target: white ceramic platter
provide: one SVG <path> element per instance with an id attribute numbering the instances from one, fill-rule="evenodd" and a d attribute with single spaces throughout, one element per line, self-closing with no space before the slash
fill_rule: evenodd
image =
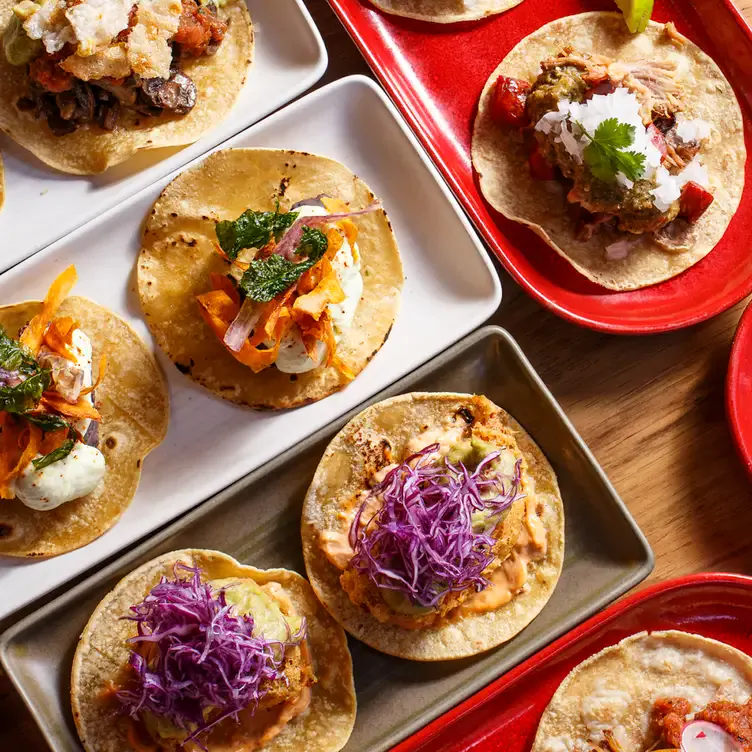
<path id="1" fill-rule="evenodd" d="M 171 422 L 166 440 L 145 461 L 137 496 L 122 518 L 107 534 L 84 548 L 48 561 L 0 560 L 0 619 L 59 585 L 216 493 L 409 372 L 480 325 L 496 310 L 501 298 L 501 285 L 485 252 L 458 205 L 394 107 L 371 80 L 353 76 L 319 90 L 233 138 L 222 147 L 280 147 L 324 154 L 345 164 L 366 181 L 383 202 L 397 235 L 406 274 L 401 310 L 390 338 L 362 374 L 345 390 L 312 405 L 283 413 L 256 412 L 217 399 L 182 375 L 164 355 L 157 354 L 168 378 L 171 397 Z M 154 343 L 143 320 L 134 287 L 134 272 L 142 220 L 171 175 L 0 277 L 0 304 L 42 297 L 52 279 L 67 265 L 75 262 L 80 279 L 73 293 L 93 298 L 127 319 L 147 342 Z"/>
<path id="2" fill-rule="evenodd" d="M 5 204 L 0 212 L 0 272 L 4 271 L 189 162 L 295 98 L 313 86 L 325 72 L 328 60 L 323 41 L 301 0 L 247 0 L 255 31 L 254 62 L 243 90 L 229 116 L 197 142 L 184 148 L 168 148 L 144 152 L 98 176 L 72 176 L 49 168 L 0 132 L 0 147 L 5 167 L 6 192 Z M 63 149 L 65 137 L 60 142 Z"/>

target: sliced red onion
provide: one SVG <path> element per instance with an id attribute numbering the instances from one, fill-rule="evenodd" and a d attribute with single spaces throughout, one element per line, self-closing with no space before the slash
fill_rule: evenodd
<path id="1" fill-rule="evenodd" d="M 252 299 L 246 298 L 242 305 L 238 314 L 227 330 L 223 339 L 224 344 L 231 350 L 235 352 L 239 352 L 259 319 L 262 311 L 262 307 L 257 305 Z"/>
<path id="2" fill-rule="evenodd" d="M 338 213 L 321 216 L 307 216 L 298 218 L 291 226 L 274 249 L 275 253 L 292 261 L 303 234 L 304 227 L 319 227 L 343 219 L 375 212 L 382 208 L 380 201 L 376 200 L 364 209 L 355 211 Z"/>
<path id="3" fill-rule="evenodd" d="M 14 371 L 10 371 L 0 368 L 0 387 L 11 388 L 23 382 L 24 380 L 18 372 Z"/>
<path id="4" fill-rule="evenodd" d="M 735 738 L 718 725 L 707 721 L 697 720 L 687 724 L 682 731 L 681 744 L 681 752 L 743 752 L 742 747 Z"/>

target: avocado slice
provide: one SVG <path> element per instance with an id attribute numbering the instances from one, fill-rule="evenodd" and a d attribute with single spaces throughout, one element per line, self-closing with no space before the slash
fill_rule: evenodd
<path id="1" fill-rule="evenodd" d="M 469 438 L 453 444 L 447 457 L 449 461 L 455 464 L 461 462 L 467 467 L 472 467 L 476 466 L 491 453 L 498 450 L 497 446 L 486 442 L 476 437 Z"/>
<path id="2" fill-rule="evenodd" d="M 3 33 L 3 50 L 8 63 L 14 66 L 24 66 L 42 54 L 44 48 L 41 40 L 34 40 L 29 37 L 23 27 L 22 22 L 16 15 L 12 15 Z"/>

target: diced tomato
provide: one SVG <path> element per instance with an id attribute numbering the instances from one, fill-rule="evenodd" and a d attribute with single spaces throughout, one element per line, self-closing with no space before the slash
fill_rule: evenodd
<path id="1" fill-rule="evenodd" d="M 555 167 L 549 163 L 543 154 L 537 142 L 535 142 L 531 147 L 529 151 L 528 160 L 531 177 L 535 180 L 546 181 L 554 180 L 556 176 Z"/>
<path id="2" fill-rule="evenodd" d="M 616 89 L 613 83 L 608 78 L 590 87 L 585 94 L 585 99 L 588 100 L 597 95 L 607 95 L 613 93 Z"/>
<path id="3" fill-rule="evenodd" d="M 683 217 L 691 224 L 695 223 L 704 213 L 714 201 L 713 195 L 698 184 L 692 181 L 684 185 L 681 193 L 680 202 L 680 215 Z"/>
<path id="4" fill-rule="evenodd" d="M 651 141 L 661 153 L 662 157 L 667 155 L 667 148 L 664 134 L 661 131 L 653 122 L 648 126 L 647 131 L 648 135 Z"/>
<path id="5" fill-rule="evenodd" d="M 491 117 L 496 124 L 522 128 L 530 123 L 526 112 L 526 99 L 531 86 L 527 81 L 504 76 L 500 76 L 497 80 L 491 93 L 490 110 Z"/>
<path id="6" fill-rule="evenodd" d="M 218 43 L 223 40 L 227 27 L 227 23 L 219 19 L 212 13 L 198 6 L 194 0 L 183 0 L 181 17 L 178 31 L 173 41 L 181 47 L 182 52 L 190 56 L 197 57 L 206 53 L 208 46 L 212 43 Z"/>
<path id="7" fill-rule="evenodd" d="M 73 88 L 73 76 L 61 68 L 58 62 L 45 56 L 41 56 L 33 60 L 30 64 L 29 72 L 30 78 L 40 86 L 49 92 L 56 93 L 67 91 Z"/>

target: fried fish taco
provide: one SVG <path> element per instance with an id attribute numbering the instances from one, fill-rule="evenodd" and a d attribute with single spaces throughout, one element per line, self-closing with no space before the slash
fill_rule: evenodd
<path id="1" fill-rule="evenodd" d="M 377 7 L 384 12 L 417 20 L 439 23 L 451 23 L 478 20 L 496 14 L 501 13 L 519 4 L 523 0 L 369 0 Z"/>
<path id="2" fill-rule="evenodd" d="M 750 752 L 752 748 L 752 658 L 734 647 L 699 635 L 678 631 L 661 631 L 633 635 L 601 651 L 573 669 L 557 690 L 542 717 L 531 752 Z"/>
<path id="3" fill-rule="evenodd" d="M 619 13 L 590 12 L 553 21 L 519 42 L 491 75 L 482 93 L 473 135 L 472 157 L 484 198 L 504 216 L 529 226 L 588 279 L 612 290 L 632 290 L 660 282 L 685 271 L 709 253 L 721 239 L 738 206 L 743 189 L 746 157 L 741 110 L 731 86 L 712 59 L 669 24 L 650 23 L 643 34 L 630 35 Z"/>
<path id="4" fill-rule="evenodd" d="M 388 337 L 399 307 L 403 275 L 398 248 L 389 220 L 367 185 L 342 165 L 330 159 L 300 152 L 265 149 L 234 149 L 214 153 L 196 167 L 181 174 L 162 192 L 145 223 L 138 265 L 138 289 L 147 323 L 163 350 L 183 373 L 225 399 L 258 408 L 286 408 L 316 401 L 345 386 L 360 373 Z"/>
<path id="5" fill-rule="evenodd" d="M 162 555 L 126 576 L 95 610 L 82 635 L 73 662 L 71 693 L 73 717 L 86 752 L 174 752 L 228 752 L 232 750 L 335 752 L 345 745 L 353 728 L 356 710 L 352 663 L 344 632 L 319 604 L 305 578 L 285 569 L 260 570 L 241 564 L 221 552 L 199 550 L 183 550 Z"/>
<path id="6" fill-rule="evenodd" d="M 118 520 L 135 495 L 144 458 L 165 436 L 170 411 L 165 379 L 146 345 L 120 317 L 85 298 L 67 297 L 77 278 L 73 265 L 56 278 L 43 303 L 33 301 L 0 307 L 0 555 L 23 557 L 53 556 L 79 548 L 103 534 Z"/>
<path id="7" fill-rule="evenodd" d="M 482 395 L 414 393 L 395 397 L 371 406 L 350 421 L 331 442 L 320 463 L 304 502 L 302 521 L 304 559 L 311 584 L 324 605 L 349 633 L 381 652 L 419 661 L 452 659 L 478 654 L 512 638 L 540 612 L 555 588 L 563 565 L 564 521 L 562 502 L 555 473 L 536 444 L 513 418 Z"/>
<path id="8" fill-rule="evenodd" d="M 133 156 L 138 150 L 190 144 L 227 116 L 243 86 L 253 55 L 253 31 L 245 0 L 23 0 L 0 0 L 0 28 L 3 32 L 3 49 L 0 55 L 0 128 L 26 149 L 53 168 L 73 174 L 96 174 Z"/>

